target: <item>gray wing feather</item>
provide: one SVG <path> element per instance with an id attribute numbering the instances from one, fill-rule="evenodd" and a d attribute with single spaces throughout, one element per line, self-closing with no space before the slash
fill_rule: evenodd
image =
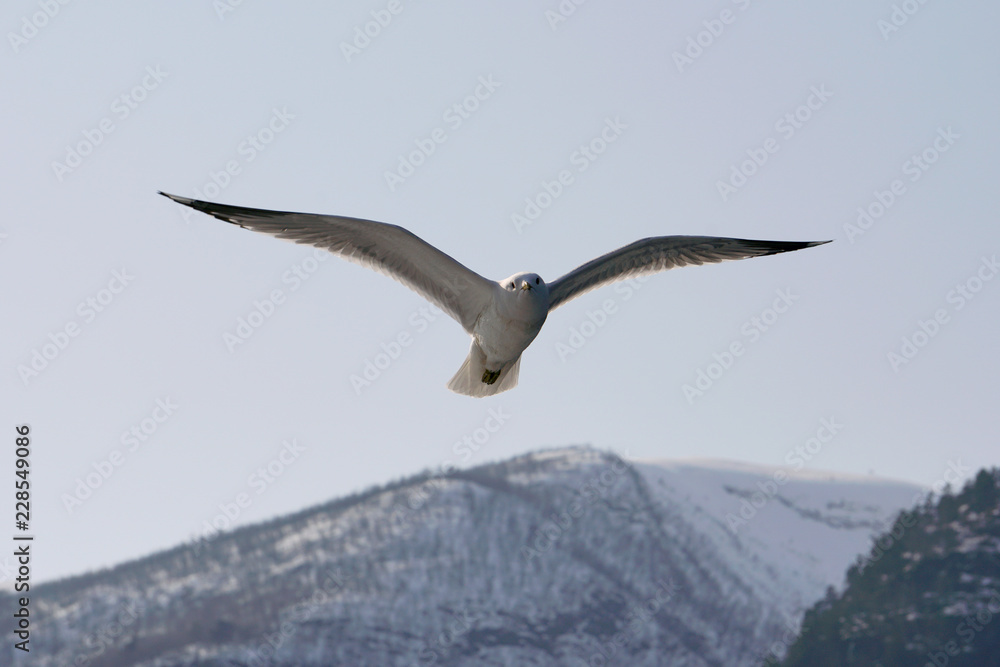
<path id="1" fill-rule="evenodd" d="M 181 197 L 160 192 L 165 196 L 177 202 L 250 230 L 268 233 L 280 238 L 318 247 L 389 276 L 410 288 L 445 311 L 471 333 L 476 321 L 491 299 L 495 284 L 472 271 L 402 227 L 373 221 L 337 216 L 273 211 L 225 205 Z"/>
<path id="2" fill-rule="evenodd" d="M 655 273 L 677 267 L 749 258 L 791 251 L 822 244 L 830 241 L 809 242 L 767 241 L 705 236 L 663 236 L 643 239 L 606 254 L 579 267 L 549 284 L 550 302 L 549 311 L 553 310 L 562 304 L 589 291 L 610 283 L 646 274 Z"/>

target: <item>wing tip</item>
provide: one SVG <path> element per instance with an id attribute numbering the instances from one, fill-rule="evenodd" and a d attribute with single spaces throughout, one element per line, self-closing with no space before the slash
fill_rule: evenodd
<path id="1" fill-rule="evenodd" d="M 190 205 L 195 201 L 191 199 L 179 196 L 168 193 L 158 189 L 157 193 L 174 201 L 186 205 Z"/>
<path id="2" fill-rule="evenodd" d="M 246 227 L 234 216 L 223 211 L 227 208 L 234 209 L 233 207 L 175 195 L 161 191 L 156 191 L 161 195 L 166 197 L 177 203 L 181 204 L 210 215 L 224 221 L 242 227 Z"/>
<path id="3" fill-rule="evenodd" d="M 775 241 L 760 242 L 771 250 L 764 254 L 776 254 L 808 248 L 822 245 L 833 242 L 832 238 L 831 240 L 813 241 L 787 241 L 773 242 Z"/>
<path id="4" fill-rule="evenodd" d="M 207 202 L 201 202 L 197 200 L 172 194 L 159 190 L 158 189 L 157 193 L 177 203 L 198 209 L 197 203 L 205 204 Z"/>

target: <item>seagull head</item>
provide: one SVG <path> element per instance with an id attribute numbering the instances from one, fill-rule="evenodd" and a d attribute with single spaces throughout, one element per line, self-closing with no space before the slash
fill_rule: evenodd
<path id="1" fill-rule="evenodd" d="M 547 314 L 549 303 L 549 288 L 537 273 L 522 272 L 513 275 L 500 282 L 500 286 L 509 294 L 508 305 L 520 313 L 518 317 L 534 320 Z"/>
<path id="2" fill-rule="evenodd" d="M 503 288 L 507 291 L 519 294 L 530 294 L 535 298 L 548 295 L 548 287 L 538 274 L 525 272 L 521 272 L 511 276 L 500 283 Z"/>

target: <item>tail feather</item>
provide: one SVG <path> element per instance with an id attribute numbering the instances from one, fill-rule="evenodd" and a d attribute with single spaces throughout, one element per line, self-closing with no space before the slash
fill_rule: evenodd
<path id="1" fill-rule="evenodd" d="M 500 377 L 492 384 L 487 384 L 481 380 L 486 369 L 485 362 L 485 355 L 477 343 L 473 341 L 469 354 L 460 368 L 447 385 L 451 391 L 461 394 L 476 397 L 482 397 L 491 396 L 514 388 L 518 382 L 520 356 L 514 361 L 504 365 L 500 370 Z"/>

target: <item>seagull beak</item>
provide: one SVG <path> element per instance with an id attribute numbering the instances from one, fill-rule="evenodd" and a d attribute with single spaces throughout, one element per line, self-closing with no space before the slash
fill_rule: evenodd
<path id="1" fill-rule="evenodd" d="M 523 281 L 521 289 L 524 290 L 531 290 L 532 286 L 527 281 Z"/>

